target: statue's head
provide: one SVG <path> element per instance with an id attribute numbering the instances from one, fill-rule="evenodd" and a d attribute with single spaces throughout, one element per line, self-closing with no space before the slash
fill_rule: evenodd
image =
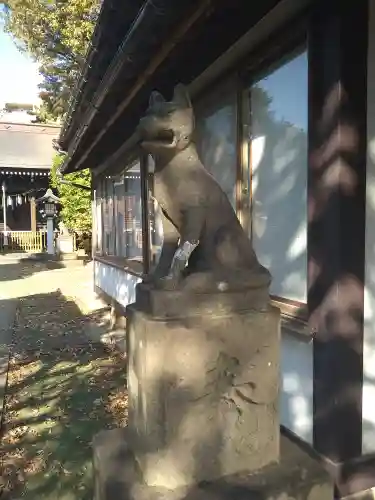
<path id="1" fill-rule="evenodd" d="M 150 97 L 148 109 L 145 116 L 140 121 L 138 128 L 142 146 L 147 152 L 159 154 L 169 151 L 177 151 L 185 149 L 190 143 L 192 134 L 194 127 L 194 117 L 192 105 L 186 87 L 179 83 L 175 88 L 172 101 L 166 101 L 162 95 L 157 91 L 153 91 Z"/>

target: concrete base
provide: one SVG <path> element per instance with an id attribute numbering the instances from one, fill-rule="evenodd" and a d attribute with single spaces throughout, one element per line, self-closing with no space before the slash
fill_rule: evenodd
<path id="1" fill-rule="evenodd" d="M 136 462 L 128 444 L 132 441 L 128 429 L 114 429 L 107 431 L 103 431 L 95 437 L 93 445 L 94 449 L 95 500 L 332 500 L 334 496 L 333 485 L 330 478 L 319 462 L 297 444 L 293 442 L 285 435 L 281 435 L 280 450 L 280 463 L 269 465 L 256 472 L 225 477 L 218 480 L 184 488 L 170 489 L 151 487 L 140 481 Z"/>

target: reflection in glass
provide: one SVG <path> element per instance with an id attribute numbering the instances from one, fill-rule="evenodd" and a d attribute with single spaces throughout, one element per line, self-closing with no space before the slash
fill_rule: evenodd
<path id="1" fill-rule="evenodd" d="M 94 249 L 95 247 L 95 253 L 101 253 L 102 247 L 102 199 L 103 195 L 102 188 L 102 183 L 100 182 L 96 188 L 95 199 L 95 219 L 96 235 L 95 244 Z"/>
<path id="2" fill-rule="evenodd" d="M 163 234 L 162 213 L 160 208 L 154 195 L 154 159 L 149 155 L 148 158 L 148 176 L 149 196 L 148 200 L 149 220 L 150 228 L 149 226 L 150 248 L 150 266 L 151 270 L 154 269 L 158 262 L 160 255 L 163 242 Z"/>
<path id="3" fill-rule="evenodd" d="M 207 170 L 213 175 L 227 195 L 234 209 L 236 206 L 236 172 L 237 158 L 236 147 L 237 127 L 236 104 L 235 92 L 227 95 L 208 111 L 204 109 L 201 112 L 198 105 L 196 112 L 196 139 L 197 149 L 202 162 Z"/>
<path id="4" fill-rule="evenodd" d="M 126 257 L 125 228 L 125 194 L 124 177 L 123 173 L 114 178 L 114 203 L 115 225 L 116 247 L 116 255 Z"/>
<path id="5" fill-rule="evenodd" d="M 130 169 L 128 168 L 116 176 L 108 176 L 101 182 L 98 191 L 101 195 L 97 197 L 97 211 L 96 216 L 98 221 L 102 221 L 98 226 L 103 228 L 103 235 L 97 237 L 98 251 L 105 255 L 123 257 L 141 262 L 143 260 L 142 249 L 142 219 L 140 163 L 136 162 Z"/>
<path id="6" fill-rule="evenodd" d="M 126 258 L 135 260 L 142 261 L 142 212 L 141 189 L 140 164 L 138 161 L 134 166 L 125 172 L 124 177 L 125 196 L 124 205 L 124 223 L 125 245 L 125 254 Z"/>
<path id="7" fill-rule="evenodd" d="M 113 179 L 109 176 L 106 180 L 106 199 L 107 203 L 106 220 L 106 244 L 108 255 L 115 255 L 115 242 L 114 219 L 114 190 Z"/>
<path id="8" fill-rule="evenodd" d="M 110 253 L 109 244 L 110 234 L 111 228 L 109 224 L 109 196 L 107 178 L 104 178 L 102 182 L 102 210 L 103 232 L 103 252 L 106 256 Z"/>
<path id="9" fill-rule="evenodd" d="M 250 89 L 251 119 L 250 155 L 252 198 L 252 235 L 254 247 L 259 259 L 270 271 L 273 277 L 270 293 L 285 298 L 306 302 L 307 244 L 307 66 L 307 53 L 303 52 L 262 76 Z"/>

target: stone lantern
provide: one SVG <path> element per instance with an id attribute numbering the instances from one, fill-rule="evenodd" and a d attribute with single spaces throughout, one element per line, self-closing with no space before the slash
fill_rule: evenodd
<path id="1" fill-rule="evenodd" d="M 56 213 L 57 205 L 60 204 L 60 199 L 56 196 L 55 196 L 49 187 L 46 192 L 43 196 L 36 200 L 37 204 L 42 204 L 47 218 L 47 253 L 51 255 L 55 255 L 54 238 L 53 219 Z"/>

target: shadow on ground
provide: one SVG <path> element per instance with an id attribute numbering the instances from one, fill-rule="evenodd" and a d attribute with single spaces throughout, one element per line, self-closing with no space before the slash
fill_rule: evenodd
<path id="1" fill-rule="evenodd" d="M 46 271 L 47 267 L 44 263 L 28 260 L 8 260 L 1 261 L 0 270 L 0 282 L 14 281 L 24 279 L 29 277 L 39 272 Z M 54 263 L 55 265 L 54 269 L 59 269 L 63 266 L 59 263 Z"/>
<path id="2" fill-rule="evenodd" d="M 92 258 L 86 255 L 82 256 L 79 256 L 75 259 L 65 261 L 61 261 L 54 259 L 49 259 L 45 256 L 39 257 L 35 257 L 27 255 L 23 256 L 19 254 L 12 255 L 10 254 L 6 257 L 2 254 L 0 254 L 0 282 L 7 281 L 14 281 L 27 278 L 41 271 L 62 269 L 73 266 L 75 267 L 86 266 L 92 262 Z"/>
<path id="3" fill-rule="evenodd" d="M 12 348 L 5 408 L 5 415 L 1 438 L 1 453 L 2 469 L 0 477 L 0 495 L 2 500 L 21 497 L 29 500 L 40 499 L 92 499 L 92 457 L 91 442 L 94 435 L 102 429 L 125 425 L 127 413 L 127 401 L 124 357 L 103 344 L 90 342 L 85 331 L 92 318 L 82 314 L 74 302 L 67 300 L 60 292 L 21 297 Z"/>

